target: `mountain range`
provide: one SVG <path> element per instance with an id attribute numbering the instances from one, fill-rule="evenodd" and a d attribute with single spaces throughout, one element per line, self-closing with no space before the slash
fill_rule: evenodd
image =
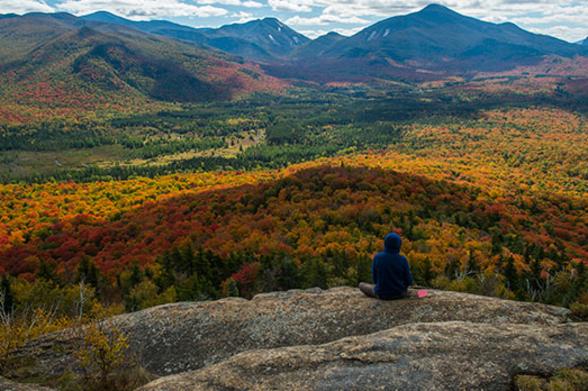
<path id="1" fill-rule="evenodd" d="M 5 99 L 23 101 L 29 98 L 37 102 L 55 99 L 116 101 L 119 97 L 190 102 L 229 98 L 241 93 L 279 88 L 286 84 L 278 79 L 296 79 L 322 82 L 333 81 L 364 81 L 372 79 L 399 79 L 410 81 L 440 79 L 455 75 L 468 77 L 483 72 L 499 72 L 541 63 L 548 55 L 571 59 L 580 56 L 588 56 L 588 40 L 579 45 L 548 36 L 528 32 L 511 23 L 496 24 L 465 16 L 439 5 L 430 5 L 418 12 L 383 20 L 349 37 L 333 33 L 311 40 L 273 17 L 214 28 L 193 28 L 166 21 L 133 21 L 102 11 L 78 18 L 64 13 L 52 14 L 0 15 L 0 91 Z"/>
<path id="2" fill-rule="evenodd" d="M 224 53 L 156 34 L 148 33 L 133 28 L 134 23 L 121 18 L 113 19 L 118 23 L 102 23 L 75 17 L 66 13 L 50 14 L 31 13 L 24 16 L 7 15 L 0 19 L 0 96 L 3 100 L 36 103 L 78 105 L 99 102 L 115 102 L 150 99 L 165 101 L 194 102 L 230 98 L 242 92 L 271 89 L 276 80 L 265 76 L 257 66 L 245 64 L 239 59 Z M 168 22 L 158 22 L 159 26 Z"/>
<path id="3" fill-rule="evenodd" d="M 216 49 L 252 60 L 265 61 L 278 58 L 283 58 L 289 54 L 296 48 L 310 42 L 310 39 L 290 28 L 275 18 L 268 18 L 252 21 L 242 24 L 231 24 L 216 29 L 210 28 L 192 28 L 165 21 L 134 22 L 102 11 L 82 17 L 81 20 L 112 24 L 116 24 L 146 32 Z"/>

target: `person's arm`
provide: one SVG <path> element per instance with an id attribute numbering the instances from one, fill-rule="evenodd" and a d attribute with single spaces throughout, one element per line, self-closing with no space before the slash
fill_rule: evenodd
<path id="1" fill-rule="evenodd" d="M 404 258 L 405 268 L 405 283 L 407 288 L 413 284 L 413 279 L 408 262 L 406 258 Z"/>
<path id="2" fill-rule="evenodd" d="M 377 284 L 377 272 L 376 259 L 375 256 L 372 262 L 372 279 L 374 284 Z"/>

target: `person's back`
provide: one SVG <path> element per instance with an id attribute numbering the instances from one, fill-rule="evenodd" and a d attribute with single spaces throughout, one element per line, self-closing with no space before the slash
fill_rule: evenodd
<path id="1" fill-rule="evenodd" d="M 384 300 L 388 300 L 400 298 L 406 296 L 408 287 L 413 283 L 408 263 L 405 257 L 400 255 L 401 239 L 399 235 L 392 233 L 386 236 L 384 242 L 385 246 L 385 250 L 377 254 L 374 258 L 372 265 L 372 276 L 375 287 L 368 284 L 360 284 L 360 288 L 367 296 L 374 296 Z M 373 290 L 373 295 L 369 293 Z"/>

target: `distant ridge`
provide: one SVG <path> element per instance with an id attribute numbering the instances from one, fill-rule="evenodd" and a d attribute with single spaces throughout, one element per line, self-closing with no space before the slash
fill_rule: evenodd
<path id="1" fill-rule="evenodd" d="M 213 48 L 249 59 L 261 61 L 276 58 L 281 58 L 288 55 L 298 47 L 310 41 L 307 37 L 295 31 L 275 18 L 267 18 L 251 21 L 241 24 L 232 24 L 223 26 L 219 28 L 193 28 L 166 21 L 158 21 L 136 22 L 102 11 L 82 17 L 81 19 L 104 23 L 116 24 L 146 32 L 157 34 Z"/>
<path id="2" fill-rule="evenodd" d="M 224 56 L 219 51 L 229 54 L 234 62 L 258 62 L 266 74 L 279 78 L 324 82 L 337 81 L 366 81 L 376 79 L 390 79 L 408 81 L 436 80 L 450 76 L 468 77 L 481 73 L 503 72 L 518 68 L 538 65 L 548 57 L 561 57 L 573 62 L 576 56 L 588 57 L 588 39 L 579 45 L 567 42 L 550 36 L 531 33 L 511 23 L 497 24 L 466 16 L 440 5 L 432 4 L 414 13 L 389 18 L 376 23 L 350 37 L 346 37 L 333 32 L 311 40 L 275 18 L 266 18 L 214 28 L 194 28 L 163 20 L 133 21 L 102 10 L 79 18 L 69 14 L 28 14 L 24 18 L 30 21 L 36 19 L 37 26 L 27 25 L 34 32 L 25 43 L 11 42 L 13 52 L 24 52 L 44 42 L 46 37 L 54 36 L 55 29 L 42 27 L 44 23 L 51 21 L 66 29 L 88 28 L 117 36 L 120 28 L 170 39 L 181 45 L 189 44 L 205 56 Z M 15 15 L 3 15 L 0 20 L 19 20 Z M 36 35 L 37 30 L 44 32 Z"/>
<path id="3" fill-rule="evenodd" d="M 93 14 L 85 19 L 65 13 L 48 14 L 33 13 L 22 16 L 3 15 L 0 19 L 0 93 L 6 103 L 13 99 L 33 105 L 42 99 L 56 106 L 70 106 L 82 101 L 90 109 L 97 104 L 115 105 L 119 102 L 140 102 L 146 100 L 181 102 L 199 102 L 230 98 L 244 91 L 266 90 L 266 82 L 275 80 L 264 75 L 259 69 L 225 54 L 164 37 L 154 35 L 136 27 L 162 28 L 172 26 L 183 27 L 166 21 L 144 22 L 134 22 L 103 12 Z M 23 95 L 30 96 L 30 102 L 18 97 Z"/>
<path id="4" fill-rule="evenodd" d="M 335 32 L 330 32 L 326 34 L 321 36 L 320 36 L 313 40 L 297 48 L 297 49 L 292 55 L 293 58 L 306 58 L 310 59 L 313 57 L 322 55 L 338 42 L 343 41 L 346 37 L 342 35 Z"/>

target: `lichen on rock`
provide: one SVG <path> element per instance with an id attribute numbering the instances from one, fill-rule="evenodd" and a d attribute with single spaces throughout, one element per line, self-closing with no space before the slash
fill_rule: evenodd
<path id="1" fill-rule="evenodd" d="M 132 353 L 149 372 L 159 377 L 207 368 L 212 371 L 215 364 L 224 365 L 226 371 L 239 380 L 241 369 L 227 367 L 227 363 L 240 353 L 262 349 L 285 348 L 274 350 L 262 350 L 266 354 L 288 357 L 295 369 L 292 353 L 300 354 L 300 365 L 314 365 L 304 355 L 320 356 L 326 354 L 325 361 L 317 364 L 349 382 L 353 379 L 335 368 L 345 362 L 345 371 L 363 376 L 377 376 L 379 366 L 391 371 L 390 354 L 398 358 L 398 368 L 403 368 L 411 362 L 423 371 L 422 365 L 429 364 L 400 355 L 400 347 L 419 346 L 429 339 L 434 339 L 429 346 L 431 352 L 436 350 L 458 357 L 460 343 L 471 352 L 490 344 L 498 354 L 500 349 L 511 342 L 508 338 L 522 338 L 530 344 L 542 342 L 532 338 L 545 338 L 545 333 L 566 330 L 579 335 L 584 330 L 581 326 L 569 327 L 570 311 L 560 307 L 504 300 L 461 293 L 431 290 L 426 298 L 411 297 L 394 301 L 383 301 L 367 298 L 355 288 L 344 287 L 327 290 L 314 289 L 260 294 L 249 300 L 234 298 L 203 302 L 186 302 L 163 305 L 109 319 L 108 324 L 125 333 Z M 56 378 L 69 371 L 77 371 L 74 356 L 80 333 L 66 330 L 38 338 L 16 352 L 14 356 L 29 364 L 18 372 L 30 378 Z M 341 356 L 336 360 L 321 346 L 337 340 L 344 345 L 356 340 L 358 345 L 350 350 L 339 349 Z M 403 337 L 394 334 L 378 339 L 385 342 L 382 349 L 373 347 L 362 352 L 363 347 L 374 342 L 360 338 L 380 332 L 403 333 Z M 560 355 L 554 355 L 556 343 L 550 342 L 547 356 L 559 360 Z M 283 369 L 270 367 L 266 371 L 285 377 Z M 361 353 L 344 359 L 354 349 Z M 314 346 L 312 353 L 306 350 L 301 345 Z M 439 359 L 436 368 L 441 369 L 443 360 Z M 578 356 L 585 354 L 585 350 L 576 350 Z M 371 369 L 358 369 L 368 363 Z M 353 336 L 359 339 L 342 340 Z M 252 356 L 261 362 L 261 356 Z M 247 381 L 249 374 L 242 378 Z M 200 373 L 198 379 L 204 379 Z"/>

